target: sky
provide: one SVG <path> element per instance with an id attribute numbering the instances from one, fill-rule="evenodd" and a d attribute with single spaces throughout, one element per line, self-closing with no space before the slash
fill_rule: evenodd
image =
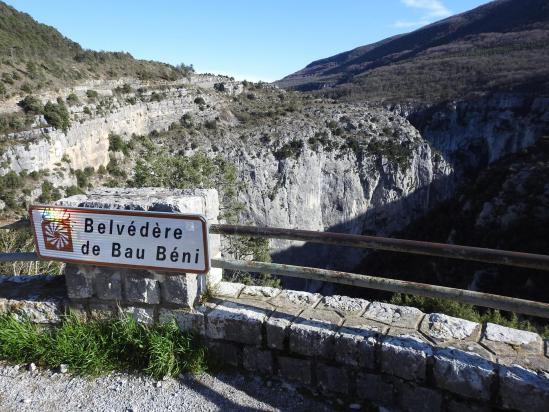
<path id="1" fill-rule="evenodd" d="M 426 24 L 471 9 L 487 2 L 486 0 L 196 0 L 6 0 L 8 4 L 30 15 L 39 22 L 53 26 L 64 35 L 87 49 L 130 52 L 136 58 L 161 61 L 173 64 L 193 64 L 197 72 L 223 74 L 253 81 L 275 81 L 302 68 L 312 61 L 375 42 L 396 34 L 412 31 Z"/>

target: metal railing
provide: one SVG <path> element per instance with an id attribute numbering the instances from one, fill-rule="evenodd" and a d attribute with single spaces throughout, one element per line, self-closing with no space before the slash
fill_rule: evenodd
<path id="1" fill-rule="evenodd" d="M 417 254 L 512 266 L 549 271 L 549 256 L 543 255 L 483 248 L 435 243 L 391 238 L 278 228 L 220 224 L 210 225 L 210 233 L 232 236 L 232 235 L 305 241 L 316 243 Z M 411 294 L 428 297 L 451 299 L 458 302 L 545 318 L 549 319 L 549 304 L 510 297 L 467 290 L 373 276 L 337 271 L 306 267 L 250 261 L 238 261 L 223 259 L 212 259 L 212 267 L 250 272 L 266 273 L 349 285 L 385 291 Z M 0 253 L 0 261 L 34 261 L 40 258 L 33 252 L 17 252 L 13 253 Z M 19 221 L 0 227 L 0 229 L 12 229 L 28 225 L 28 221 Z"/>

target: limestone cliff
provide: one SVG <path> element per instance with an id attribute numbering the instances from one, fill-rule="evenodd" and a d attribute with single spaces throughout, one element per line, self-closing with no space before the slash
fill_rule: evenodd
<path id="1" fill-rule="evenodd" d="M 109 152 L 109 134 L 119 134 L 130 143 L 132 136 L 175 127 L 169 138 L 158 135 L 151 140 L 161 148 L 167 148 L 174 156 L 187 155 L 202 151 L 211 156 L 221 154 L 236 165 L 242 186 L 239 196 L 244 206 L 242 221 L 260 225 L 357 233 L 371 232 L 388 235 L 427 211 L 439 198 L 447 196 L 443 187 L 436 187 L 434 183 L 452 172 L 451 167 L 402 116 L 376 106 L 341 104 L 286 92 L 270 86 L 251 86 L 212 76 L 194 76 L 189 83 L 149 87 L 138 93 L 140 84 L 131 83 L 132 94 L 109 93 L 108 87 L 95 86 L 100 94 L 98 102 L 86 102 L 85 87 L 65 91 L 77 93 L 84 102 L 71 108 L 72 125 L 67 133 L 49 128 L 40 128 L 9 136 L 10 142 L 2 155 L 2 173 L 49 169 L 56 172 L 46 177 L 59 187 L 74 184 L 75 178 L 69 171 L 107 165 L 114 156 L 128 157 L 128 178 L 132 176 L 132 166 L 139 157 L 139 153 L 122 154 Z M 324 264 L 330 261 L 333 266 L 350 268 L 360 259 L 361 253 L 325 253 L 322 260 L 299 252 L 303 264 Z M 273 241 L 273 250 L 279 251 L 289 247 L 289 242 Z M 45 100 L 52 96 L 41 96 Z"/>

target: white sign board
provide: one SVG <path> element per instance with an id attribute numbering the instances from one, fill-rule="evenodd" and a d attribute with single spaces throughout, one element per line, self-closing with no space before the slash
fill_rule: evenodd
<path id="1" fill-rule="evenodd" d="M 29 213 L 34 234 L 37 253 L 41 258 L 59 260 L 67 262 L 109 266 L 195 273 L 205 273 L 209 271 L 208 234 L 206 219 L 200 215 L 188 215 L 169 213 L 77 208 L 72 208 L 53 206 L 31 206 Z"/>

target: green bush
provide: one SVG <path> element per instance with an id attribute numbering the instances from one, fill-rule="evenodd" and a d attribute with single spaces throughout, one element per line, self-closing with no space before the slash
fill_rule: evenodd
<path id="1" fill-rule="evenodd" d="M 70 120 L 69 113 L 65 104 L 61 98 L 57 98 L 57 103 L 53 103 L 49 100 L 44 107 L 43 113 L 46 120 L 50 125 L 58 129 L 62 130 L 66 133 L 70 126 Z"/>
<path id="2" fill-rule="evenodd" d="M 214 89 L 219 92 L 225 92 L 226 90 L 225 84 L 221 82 L 222 83 L 215 83 L 214 85 Z"/>
<path id="3" fill-rule="evenodd" d="M 281 148 L 274 152 L 274 155 L 277 160 L 282 160 L 288 158 L 292 158 L 297 159 L 301 154 L 304 146 L 304 142 L 302 140 L 294 139 L 288 143 L 284 144 Z"/>
<path id="4" fill-rule="evenodd" d="M 165 94 L 161 94 L 156 92 L 153 92 L 150 97 L 150 101 L 152 102 L 157 101 L 155 102 L 159 102 L 166 98 Z"/>
<path id="5" fill-rule="evenodd" d="M 33 96 L 27 95 L 23 100 L 19 101 L 18 105 L 23 109 L 25 113 L 38 114 L 42 113 L 44 109 L 44 107 L 41 102 L 40 100 Z"/>
<path id="6" fill-rule="evenodd" d="M 33 92 L 33 89 L 31 84 L 26 82 L 20 86 L 20 90 L 24 92 L 29 94 Z"/>
<path id="7" fill-rule="evenodd" d="M 69 106 L 71 106 L 79 104 L 79 99 L 77 95 L 73 93 L 71 93 L 67 96 L 66 101 Z"/>
<path id="8" fill-rule="evenodd" d="M 121 136 L 116 134 L 109 134 L 109 151 L 117 152 L 118 151 L 124 151 L 126 146 Z"/>
<path id="9" fill-rule="evenodd" d="M 3 74 L 2 72 L 2 79 L 3 83 L 10 84 L 10 85 L 14 83 L 13 80 L 12 76 L 8 73 L 4 72 Z"/>
<path id="10" fill-rule="evenodd" d="M 197 97 L 194 99 L 194 103 L 200 105 L 204 105 L 206 104 L 205 100 L 201 97 Z"/>
<path id="11" fill-rule="evenodd" d="M 0 188 L 16 189 L 21 187 L 23 183 L 23 181 L 21 177 L 15 172 L 11 171 L 6 174 L 7 175 L 0 176 Z"/>
<path id="12" fill-rule="evenodd" d="M 94 90 L 89 89 L 86 91 L 86 95 L 89 99 L 94 100 L 98 98 L 98 92 Z"/>
<path id="13" fill-rule="evenodd" d="M 41 203 L 46 203 L 60 199 L 62 196 L 58 188 L 55 188 L 52 183 L 48 181 L 44 181 L 41 186 L 42 192 L 40 196 L 38 197 L 38 201 Z"/>
<path id="14" fill-rule="evenodd" d="M 115 93 L 124 94 L 128 94 L 133 92 L 133 90 L 131 86 L 127 83 L 126 83 L 121 86 L 116 87 L 114 90 Z"/>
<path id="15" fill-rule="evenodd" d="M 117 161 L 113 159 L 109 161 L 109 162 L 106 169 L 107 169 L 108 173 L 112 176 L 125 179 L 127 175 L 125 171 L 121 169 Z M 118 179 L 117 183 L 120 183 L 120 179 Z"/>
<path id="16" fill-rule="evenodd" d="M 74 172 L 77 179 L 77 184 L 79 188 L 87 188 L 89 185 L 89 179 L 94 173 L 94 169 L 91 167 L 87 167 L 83 170 L 77 170 Z"/>
<path id="17" fill-rule="evenodd" d="M 189 113 L 185 113 L 180 119 L 180 124 L 185 127 L 188 128 L 192 128 L 193 126 L 192 115 Z"/>
<path id="18" fill-rule="evenodd" d="M 65 189 L 65 196 L 72 196 L 85 193 L 77 186 L 70 186 Z"/>
<path id="19" fill-rule="evenodd" d="M 211 119 L 213 120 L 206 120 L 204 123 L 205 128 L 210 130 L 214 130 L 217 129 L 217 123 L 215 119 Z"/>
<path id="20" fill-rule="evenodd" d="M 66 316 L 60 326 L 45 329 L 27 320 L 18 321 L 11 315 L 0 315 L 0 359 L 15 363 L 33 363 L 50 368 L 57 368 L 62 364 L 68 365 L 69 371 L 80 374 L 94 376 L 116 370 L 125 370 L 143 372 L 156 378 L 167 376 L 176 376 L 184 372 L 199 373 L 205 370 L 205 350 L 190 334 L 181 333 L 175 321 L 152 326 L 146 326 L 129 317 L 122 320 L 81 322 L 74 314 Z"/>
<path id="21" fill-rule="evenodd" d="M 0 114 L 0 133 L 8 133 L 23 130 L 28 128 L 32 123 L 33 119 L 33 115 L 27 114 L 29 115 L 18 113 L 9 113 L 5 114 Z"/>

